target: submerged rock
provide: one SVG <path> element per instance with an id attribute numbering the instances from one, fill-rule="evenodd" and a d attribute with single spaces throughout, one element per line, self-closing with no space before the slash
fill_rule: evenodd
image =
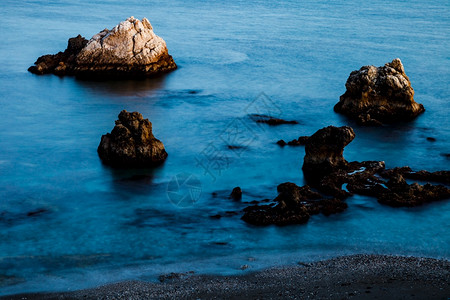
<path id="1" fill-rule="evenodd" d="M 298 139 L 294 139 L 286 143 L 284 140 L 281 140 L 277 141 L 277 144 L 280 146 L 284 147 L 285 145 L 294 146 L 301 146 L 306 145 L 306 143 L 309 138 L 308 136 L 300 136 Z"/>
<path id="2" fill-rule="evenodd" d="M 286 182 L 277 187 L 279 194 L 274 200 L 276 204 L 262 205 L 253 205 L 244 209 L 245 213 L 241 219 L 248 223 L 255 225 L 279 225 L 302 224 L 308 222 L 311 215 L 322 213 L 326 215 L 341 212 L 347 208 L 347 204 L 337 199 L 326 199 L 320 194 L 311 190 L 310 186 L 304 186 L 300 187 L 295 184 L 290 182 Z"/>
<path id="3" fill-rule="evenodd" d="M 405 72 L 401 60 L 397 58 L 381 67 L 369 66 L 364 66 L 359 70 L 351 72 L 346 84 L 346 92 L 340 97 L 340 101 L 335 105 L 334 110 L 356 120 L 363 125 L 380 125 L 385 123 L 389 123 L 412 120 L 425 111 L 423 105 L 415 102 L 413 97 L 414 92 L 409 79 Z"/>
<path id="4" fill-rule="evenodd" d="M 270 116 L 266 115 L 256 114 L 251 114 L 249 115 L 251 119 L 258 123 L 263 123 L 274 126 L 278 125 L 287 124 L 298 124 L 298 122 L 294 120 L 286 120 Z"/>
<path id="5" fill-rule="evenodd" d="M 102 136 L 100 144 L 98 148 L 98 153 L 103 162 L 108 165 L 124 167 L 149 167 L 157 165 L 163 162 L 167 157 L 167 153 L 162 142 L 155 138 L 152 133 L 152 123 L 147 119 L 143 119 L 143 116 L 138 112 L 129 112 L 122 110 L 119 115 L 112 132 Z"/>
<path id="6" fill-rule="evenodd" d="M 45 55 L 37 59 L 34 66 L 28 69 L 31 73 L 40 74 L 54 73 L 61 76 L 66 75 L 111 77 L 122 76 L 133 76 L 144 77 L 172 70 L 177 67 L 173 59 L 168 53 L 165 41 L 154 33 L 150 22 L 145 18 L 141 20 L 130 17 L 110 30 L 105 29 L 92 37 L 89 41 L 80 36 L 70 39 L 66 50 L 55 55 Z"/>

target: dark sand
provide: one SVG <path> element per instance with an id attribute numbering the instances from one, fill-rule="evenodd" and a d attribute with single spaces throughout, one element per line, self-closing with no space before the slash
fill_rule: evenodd
<path id="1" fill-rule="evenodd" d="M 150 298 L 199 299 L 225 298 L 230 299 L 268 299 L 272 298 L 309 299 L 450 299 L 450 261 L 425 258 L 370 255 L 353 255 L 309 264 L 301 263 L 297 266 L 270 269 L 240 276 L 207 276 L 187 275 L 172 279 L 166 279 L 162 283 L 132 282 L 123 282 L 90 289 L 66 293 L 32 294 L 9 296 L 0 299 L 146 299 Z"/>

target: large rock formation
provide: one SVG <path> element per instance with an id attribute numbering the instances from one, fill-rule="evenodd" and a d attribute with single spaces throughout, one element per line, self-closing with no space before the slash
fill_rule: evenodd
<path id="1" fill-rule="evenodd" d="M 319 130 L 310 137 L 306 141 L 303 169 L 306 176 L 312 179 L 317 178 L 329 173 L 334 170 L 345 167 L 347 163 L 343 156 L 344 147 L 348 145 L 355 137 L 355 134 L 352 128 L 347 126 L 341 127 L 329 126 Z"/>
<path id="2" fill-rule="evenodd" d="M 340 101 L 335 105 L 334 110 L 356 120 L 361 124 L 366 125 L 378 125 L 400 121 L 407 121 L 413 119 L 425 111 L 423 105 L 415 102 L 413 97 L 414 92 L 409 79 L 405 72 L 401 60 L 397 58 L 381 67 L 369 66 L 363 66 L 360 70 L 352 71 L 346 83 L 346 92 L 340 97 Z"/>
<path id="3" fill-rule="evenodd" d="M 172 70 L 177 67 L 173 59 L 168 53 L 165 41 L 154 33 L 150 22 L 145 18 L 141 20 L 130 17 L 110 30 L 106 29 L 95 35 L 88 41 L 80 36 L 70 39 L 66 50 L 55 55 L 45 55 L 39 58 L 28 70 L 33 73 L 38 74 L 54 73 L 58 75 L 99 76 L 115 77 L 120 76 L 133 76 L 144 77 Z"/>
<path id="4" fill-rule="evenodd" d="M 308 183 L 322 193 L 340 199 L 346 198 L 355 193 L 376 197 L 380 203 L 395 206 L 416 206 L 426 203 L 450 198 L 450 189 L 442 185 L 435 185 L 429 184 L 421 185 L 417 183 L 410 184 L 406 183 L 405 178 L 427 181 L 441 182 L 445 184 L 450 183 L 450 171 L 442 171 L 432 172 L 423 171 L 413 172 L 409 167 L 405 167 L 386 170 L 384 162 L 375 161 L 353 162 L 347 162 L 342 155 L 343 149 L 355 136 L 353 130 L 349 127 L 338 128 L 330 126 L 316 132 L 307 142 L 303 170 Z"/>
<path id="5" fill-rule="evenodd" d="M 152 123 L 147 119 L 143 119 L 143 116 L 138 112 L 129 112 L 122 110 L 119 115 L 112 132 L 102 136 L 100 144 L 98 147 L 98 153 L 103 162 L 112 166 L 129 167 L 149 167 L 157 165 L 163 162 L 166 158 L 168 154 L 165 150 L 163 143 L 154 137 L 152 133 Z"/>
<path id="6" fill-rule="evenodd" d="M 242 220 L 253 225 L 277 225 L 300 224 L 306 223 L 312 215 L 320 213 L 328 215 L 342 212 L 348 207 L 344 200 L 354 194 L 358 194 L 376 197 L 379 203 L 396 207 L 410 207 L 450 198 L 450 189 L 443 185 L 435 185 L 428 183 L 424 185 L 417 183 L 408 184 L 404 178 L 440 182 L 448 185 L 450 181 L 450 171 L 440 171 L 432 172 L 422 171 L 414 172 L 408 167 L 397 168 L 386 170 L 384 161 L 347 162 L 343 155 L 344 148 L 356 137 L 352 127 L 338 127 L 330 126 L 319 130 L 306 140 L 305 154 L 303 168 L 305 177 L 309 185 L 300 187 L 293 183 L 288 182 L 280 184 L 277 188 L 279 194 L 270 204 L 250 203 L 255 204 L 245 208 Z"/>

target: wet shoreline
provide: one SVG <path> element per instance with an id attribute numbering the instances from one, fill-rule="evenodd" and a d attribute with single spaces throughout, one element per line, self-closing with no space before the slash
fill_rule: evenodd
<path id="1" fill-rule="evenodd" d="M 327 299 L 331 298 L 340 299 L 384 299 L 388 298 L 397 299 L 446 299 L 450 294 L 448 283 L 450 275 L 450 261 L 442 259 L 378 255 L 351 255 L 310 263 L 299 262 L 297 266 L 277 267 L 240 276 L 228 276 L 196 275 L 191 273 L 179 274 L 170 274 L 158 283 L 138 281 L 128 281 L 111 284 L 94 288 L 71 292 L 23 294 L 0 297 L 2 299 L 100 299 L 185 298 L 203 299 L 220 298 L 238 299 L 243 298 L 249 299 L 262 298 L 267 299 L 276 298 Z"/>

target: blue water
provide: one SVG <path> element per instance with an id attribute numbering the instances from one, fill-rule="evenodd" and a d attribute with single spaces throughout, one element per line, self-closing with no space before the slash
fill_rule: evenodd
<path id="1" fill-rule="evenodd" d="M 450 3 L 446 1 L 329 1 L 188 1 L 73 1 L 3 0 L 1 5 L 0 58 L 0 294 L 34 291 L 71 290 L 126 279 L 154 280 L 162 273 L 193 270 L 198 273 L 223 274 L 241 274 L 240 266 L 250 265 L 246 271 L 354 253 L 378 253 L 450 258 L 450 201 L 410 209 L 383 207 L 372 198 L 356 196 L 347 200 L 349 207 L 344 213 L 328 217 L 314 216 L 307 225 L 262 228 L 246 225 L 237 214 L 216 220 L 209 216 L 242 209 L 245 205 L 226 198 L 233 187 L 240 186 L 244 190 L 243 202 L 275 197 L 277 184 L 288 181 L 304 184 L 301 169 L 304 147 L 279 147 L 274 143 L 280 138 L 287 140 L 310 134 L 327 125 L 352 125 L 358 137 L 344 150 L 347 160 L 384 160 L 388 167 L 409 165 L 414 169 L 441 170 L 450 168 L 450 160 L 441 154 L 450 152 L 450 58 Z M 131 15 L 149 18 L 157 34 L 163 37 L 180 69 L 166 76 L 150 80 L 114 82 L 92 82 L 53 76 L 35 76 L 26 71 L 39 55 L 65 50 L 67 39 L 80 33 L 87 38 L 106 27 L 110 28 Z M 381 65 L 397 57 L 401 58 L 416 93 L 414 98 L 428 110 L 414 122 L 382 128 L 362 128 L 333 112 L 333 106 L 345 90 L 345 81 L 351 71 L 368 64 Z M 169 156 L 164 165 L 152 170 L 115 170 L 102 165 L 95 151 L 102 135 L 111 130 L 121 109 L 140 112 L 152 122 L 155 136 L 163 141 Z M 297 120 L 300 124 L 275 127 L 256 126 L 246 115 L 255 112 L 268 112 L 287 119 Z M 173 178 L 182 173 L 192 175 L 198 180 L 194 190 L 181 189 L 178 194 L 193 201 L 177 206 L 173 204 Z M 226 142 L 246 146 L 240 149 L 228 150 Z M 240 132 L 239 139 L 229 140 L 234 129 Z M 429 136 L 437 138 L 433 144 L 425 139 Z M 201 164 L 212 168 L 206 174 Z M 26 214 L 41 211 L 32 216 Z"/>

